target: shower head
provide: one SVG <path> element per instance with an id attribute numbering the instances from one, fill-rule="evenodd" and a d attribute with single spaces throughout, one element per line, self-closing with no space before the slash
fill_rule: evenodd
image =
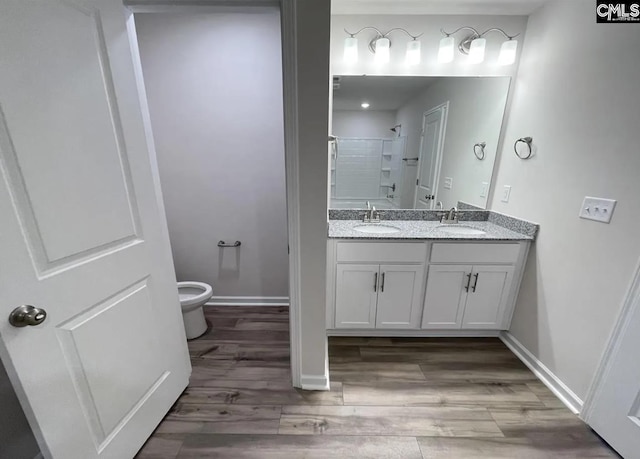
<path id="1" fill-rule="evenodd" d="M 391 131 L 395 133 L 399 133 L 400 132 L 401 124 L 397 124 L 399 125 L 395 125 L 394 127 L 390 128 Z"/>

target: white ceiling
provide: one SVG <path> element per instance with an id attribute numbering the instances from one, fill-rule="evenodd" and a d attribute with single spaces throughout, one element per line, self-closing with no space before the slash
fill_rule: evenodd
<path id="1" fill-rule="evenodd" d="M 480 15 L 528 15 L 546 3 L 553 0 L 332 0 L 332 14 L 405 14 Z"/>
<path id="2" fill-rule="evenodd" d="M 396 110 L 411 98 L 423 90 L 435 81 L 438 77 L 410 76 L 403 77 L 375 76 L 340 76 L 340 88 L 333 91 L 333 110 L 362 110 L 361 103 L 366 101 L 371 104 L 368 110 Z"/>

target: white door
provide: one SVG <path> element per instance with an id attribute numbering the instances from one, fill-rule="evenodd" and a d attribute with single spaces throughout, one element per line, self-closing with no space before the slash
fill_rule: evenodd
<path id="1" fill-rule="evenodd" d="M 427 112 L 424 116 L 418 167 L 418 174 L 414 199 L 414 207 L 417 209 L 433 209 L 436 198 L 436 191 L 438 183 L 438 178 L 444 141 L 444 135 L 446 120 L 448 103 Z"/>
<path id="2" fill-rule="evenodd" d="M 474 265 L 471 279 L 461 328 L 474 329 L 498 329 L 502 328 L 507 296 L 513 277 L 513 266 L 490 266 Z"/>
<path id="3" fill-rule="evenodd" d="M 421 311 L 421 296 L 423 284 L 424 272 L 423 265 L 380 265 L 380 278 L 376 316 L 376 328 L 397 328 L 402 329 L 419 328 Z"/>
<path id="4" fill-rule="evenodd" d="M 62 459 L 131 458 L 188 384 L 190 368 L 156 169 L 147 143 L 127 28 L 130 18 L 120 0 L 1 0 L 0 5 L 0 261 L 0 353 L 44 456 Z M 36 326 L 14 327 L 7 322 L 12 309 L 28 304 L 47 311 L 46 321 Z"/>
<path id="5" fill-rule="evenodd" d="M 338 264 L 336 276 L 336 299 L 335 328 L 375 328 L 376 305 L 379 280 L 379 265 Z"/>
<path id="6" fill-rule="evenodd" d="M 637 354 L 640 349 L 640 289 L 637 278 L 628 300 L 629 306 L 625 308 L 608 349 L 603 358 L 606 363 L 601 374 L 603 378 L 597 381 L 594 397 L 591 406 L 584 408 L 587 413 L 586 422 L 623 457 L 629 459 L 640 459 L 640 359 Z"/>
<path id="7" fill-rule="evenodd" d="M 472 265 L 430 265 L 428 274 L 422 322 L 422 329 L 452 329 L 461 328 L 465 302 L 466 302 L 471 279 Z"/>

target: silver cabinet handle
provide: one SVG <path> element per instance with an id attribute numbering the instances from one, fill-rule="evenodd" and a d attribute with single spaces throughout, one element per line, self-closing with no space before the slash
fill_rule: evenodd
<path id="1" fill-rule="evenodd" d="M 374 292 L 377 292 L 378 277 L 378 273 L 376 272 L 374 275 Z"/>
<path id="2" fill-rule="evenodd" d="M 470 273 L 466 275 L 467 277 L 467 282 L 465 287 L 465 291 L 468 292 L 469 290 L 471 279 L 472 274 Z"/>
<path id="3" fill-rule="evenodd" d="M 477 273 L 473 276 L 475 277 L 474 285 L 472 287 L 472 292 L 475 292 L 478 282 L 479 273 Z"/>
<path id="4" fill-rule="evenodd" d="M 381 292 L 384 292 L 385 277 L 385 273 L 383 272 L 381 276 L 381 286 L 380 288 Z"/>

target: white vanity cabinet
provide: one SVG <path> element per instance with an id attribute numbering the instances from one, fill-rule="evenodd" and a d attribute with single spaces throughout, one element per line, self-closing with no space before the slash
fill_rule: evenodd
<path id="1" fill-rule="evenodd" d="M 515 268 L 521 265 L 528 246 L 520 243 L 479 243 L 458 242 L 454 243 L 433 243 L 428 273 L 422 320 L 422 329 L 487 329 L 498 330 L 508 328 L 511 315 L 511 307 L 517 291 L 514 279 Z"/>
<path id="2" fill-rule="evenodd" d="M 424 264 L 426 260 L 426 243 L 345 242 L 339 241 L 336 246 L 335 281 L 334 289 L 335 295 L 333 320 L 329 328 L 354 329 L 419 329 L 422 312 L 422 296 L 424 284 Z"/>
<path id="3" fill-rule="evenodd" d="M 422 328 L 449 329 L 501 329 L 506 309 L 508 293 L 512 283 L 514 266 L 470 265 L 431 265 L 429 269 L 422 322 Z"/>
<path id="4" fill-rule="evenodd" d="M 483 336 L 509 328 L 512 314 L 530 241 L 407 241 L 329 240 L 327 330 L 334 335 L 411 336 Z"/>

